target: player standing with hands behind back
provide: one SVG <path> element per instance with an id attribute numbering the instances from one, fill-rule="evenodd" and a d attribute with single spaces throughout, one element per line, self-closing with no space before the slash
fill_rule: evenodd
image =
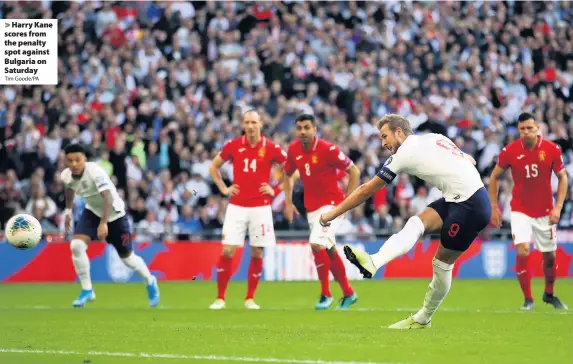
<path id="1" fill-rule="evenodd" d="M 227 142 L 211 164 L 209 171 L 214 182 L 223 194 L 231 197 L 225 215 L 222 234 L 223 250 L 217 268 L 217 278 L 218 294 L 217 298 L 210 308 L 218 310 L 225 308 L 225 295 L 228 283 L 232 275 L 232 263 L 236 248 L 244 245 L 245 235 L 248 230 L 251 248 L 251 260 L 248 272 L 248 290 L 244 304 L 246 309 L 257 309 L 261 308 L 254 302 L 254 296 L 262 273 L 263 263 L 263 248 L 276 245 L 272 212 L 270 204 L 275 192 L 269 184 L 272 163 L 283 165 L 286 159 L 286 153 L 276 144 L 261 135 L 262 123 L 259 113 L 251 109 L 243 115 L 243 127 L 246 135 Z M 219 168 L 227 161 L 231 161 L 233 165 L 233 185 L 227 187 L 219 174 Z"/>
<path id="2" fill-rule="evenodd" d="M 86 206 L 74 230 L 74 234 L 70 245 L 73 264 L 81 284 L 82 290 L 79 297 L 72 303 L 73 307 L 82 307 L 89 301 L 95 300 L 90 274 L 90 262 L 87 253 L 87 245 L 93 240 L 106 241 L 114 246 L 124 264 L 141 276 L 146 284 L 149 304 L 152 308 L 159 304 L 160 296 L 156 278 L 150 272 L 144 260 L 133 252 L 132 246 L 130 225 L 126 215 L 125 204 L 118 194 L 116 188 L 104 170 L 96 163 L 87 161 L 85 148 L 78 144 L 71 144 L 64 149 L 67 168 L 62 171 L 61 179 L 65 186 L 65 224 L 66 232 L 72 232 L 72 208 L 76 193 L 85 199 Z"/>
<path id="3" fill-rule="evenodd" d="M 567 192 L 567 176 L 560 148 L 557 144 L 543 139 L 539 132 L 539 126 L 530 113 L 522 113 L 518 119 L 518 129 L 520 138 L 503 148 L 498 158 L 498 162 L 490 177 L 489 192 L 493 207 L 492 222 L 497 227 L 501 227 L 501 213 L 498 209 L 498 180 L 509 167 L 514 181 L 511 204 L 511 229 L 517 252 L 516 272 L 525 300 L 522 310 L 531 310 L 533 306 L 533 299 L 531 291 L 531 277 L 528 265 L 530 240 L 543 255 L 543 268 L 545 279 L 545 290 L 542 300 L 547 303 L 553 305 L 556 309 L 567 308 L 554 293 L 554 286 L 556 275 L 555 253 L 557 248 L 556 228 Z M 553 197 L 551 185 L 551 176 L 552 170 L 558 178 L 557 202 L 553 207 Z"/>

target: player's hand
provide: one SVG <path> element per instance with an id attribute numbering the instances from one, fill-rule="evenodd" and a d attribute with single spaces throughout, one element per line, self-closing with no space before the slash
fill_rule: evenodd
<path id="1" fill-rule="evenodd" d="M 65 229 L 66 233 L 70 233 L 72 231 L 71 216 L 66 214 L 65 219 Z"/>
<path id="2" fill-rule="evenodd" d="M 235 184 L 232 185 L 226 188 L 223 192 L 224 195 L 229 196 L 229 195 L 234 196 L 238 195 L 240 192 L 239 186 Z"/>
<path id="3" fill-rule="evenodd" d="M 262 183 L 259 189 L 259 193 L 260 192 L 263 194 L 269 195 L 269 196 L 273 197 L 275 196 L 274 189 L 267 183 Z"/>
<path id="4" fill-rule="evenodd" d="M 330 221 L 332 220 L 328 217 L 328 213 L 325 214 L 321 215 L 320 214 L 319 221 L 320 225 L 324 227 L 328 227 L 331 225 Z"/>
<path id="5" fill-rule="evenodd" d="M 551 211 L 549 217 L 549 223 L 552 225 L 556 224 L 559 222 L 561 211 L 561 209 L 554 207 Z"/>
<path id="6" fill-rule="evenodd" d="M 286 219 L 289 223 L 292 223 L 294 219 L 294 215 L 296 214 L 299 215 L 299 213 L 292 203 L 285 203 L 284 211 L 284 215 Z"/>
<path id="7" fill-rule="evenodd" d="M 107 224 L 103 223 L 102 223 L 98 225 L 97 234 L 98 238 L 100 241 L 104 241 L 107 237 L 108 233 L 108 228 Z"/>
<path id="8" fill-rule="evenodd" d="M 502 221 L 501 212 L 498 208 L 493 208 L 492 211 L 492 215 L 491 222 L 496 228 L 500 228 L 501 226 Z"/>

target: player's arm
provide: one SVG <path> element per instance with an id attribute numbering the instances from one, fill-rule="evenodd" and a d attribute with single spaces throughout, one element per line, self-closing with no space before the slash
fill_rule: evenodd
<path id="1" fill-rule="evenodd" d="M 228 196 L 229 194 L 234 195 L 238 194 L 239 190 L 237 185 L 232 185 L 231 187 L 227 187 L 222 178 L 219 170 L 225 161 L 219 153 L 214 159 L 211 164 L 209 168 L 209 172 L 211 177 L 213 181 L 217 186 L 220 192 L 224 195 Z"/>
<path id="2" fill-rule="evenodd" d="M 294 164 L 290 158 L 288 158 L 283 168 L 283 188 L 285 195 L 285 200 L 284 213 L 285 219 L 291 223 L 294 218 L 295 208 L 293 204 L 292 197 L 293 188 L 295 183 L 296 179 L 300 178 L 300 175 Z"/>
<path id="3" fill-rule="evenodd" d="M 101 218 L 100 220 L 100 224 L 107 224 L 109 217 L 110 216 L 113 204 L 113 197 L 110 189 L 106 189 L 101 191 L 100 192 L 101 197 L 102 195 L 104 201 L 104 205 Z"/>
<path id="4" fill-rule="evenodd" d="M 357 187 L 359 184 L 360 178 L 360 174 L 361 174 L 359 169 L 353 162 L 346 170 L 349 176 L 349 180 L 347 190 L 347 195 L 351 194 Z"/>
<path id="5" fill-rule="evenodd" d="M 75 192 L 73 189 L 66 187 L 64 192 L 65 200 L 65 213 L 71 215 L 73 207 L 75 196 Z"/>
<path id="6" fill-rule="evenodd" d="M 332 210 L 320 216 L 320 224 L 323 226 L 328 226 L 329 222 L 333 220 L 366 201 L 368 199 L 377 191 L 385 186 L 386 182 L 377 175 L 368 182 L 359 186 L 339 205 Z"/>
<path id="7" fill-rule="evenodd" d="M 488 189 L 491 203 L 492 204 L 492 208 L 496 209 L 498 206 L 499 178 L 505 173 L 505 169 L 496 164 L 490 176 Z"/>
<path id="8" fill-rule="evenodd" d="M 562 169 L 560 172 L 556 173 L 556 175 L 558 179 L 557 198 L 555 207 L 557 208 L 558 207 L 560 211 L 563 207 L 564 203 L 567 193 L 568 181 L 568 177 L 565 169 Z"/>

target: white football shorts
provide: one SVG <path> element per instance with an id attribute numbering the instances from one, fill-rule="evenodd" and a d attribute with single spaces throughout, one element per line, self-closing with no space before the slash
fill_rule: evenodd
<path id="1" fill-rule="evenodd" d="M 327 227 L 322 226 L 319 221 L 320 215 L 332 210 L 336 206 L 329 205 L 325 205 L 314 211 L 307 213 L 307 219 L 310 230 L 310 234 L 309 243 L 323 246 L 328 249 L 336 245 L 336 233 L 343 221 L 344 217 L 340 216 L 331 222 L 331 225 Z"/>
<path id="2" fill-rule="evenodd" d="M 229 204 L 226 209 L 222 232 L 222 243 L 225 245 L 239 246 L 244 247 L 245 237 L 248 230 L 250 246 L 261 247 L 275 246 L 276 242 L 274 228 L 274 224 L 271 206 L 245 207 Z"/>
<path id="3" fill-rule="evenodd" d="M 556 225 L 549 225 L 549 216 L 534 218 L 530 217 L 523 213 L 511 211 L 510 216 L 511 229 L 515 245 L 519 244 L 533 242 L 536 250 L 543 252 L 552 252 L 557 250 Z"/>

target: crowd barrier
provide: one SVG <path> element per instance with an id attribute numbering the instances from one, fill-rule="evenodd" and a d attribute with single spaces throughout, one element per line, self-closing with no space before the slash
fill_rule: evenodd
<path id="1" fill-rule="evenodd" d="M 214 280 L 216 276 L 216 266 L 221 250 L 221 243 L 213 241 L 187 242 L 175 241 L 153 242 L 142 242 L 134 245 L 135 251 L 148 263 L 151 270 L 161 281 L 183 281 L 195 278 L 201 280 Z M 7 244 L 0 244 L 0 282 L 6 283 L 27 282 L 74 282 L 76 278 L 70 255 L 69 244 L 64 242 L 43 242 L 34 248 L 26 251 L 20 251 Z M 516 252 L 511 241 L 476 241 L 458 261 L 453 272 L 455 278 L 462 279 L 505 279 L 515 277 L 515 262 Z M 279 241 L 276 247 L 265 249 L 263 281 L 295 281 L 318 280 L 309 243 L 301 241 Z M 438 246 L 438 242 L 427 239 L 420 242 L 407 254 L 389 263 L 378 272 L 373 279 L 432 278 L 432 258 Z M 88 249 L 91 265 L 92 279 L 97 282 L 115 282 L 140 281 L 129 268 L 124 266 L 113 247 L 103 243 L 91 243 Z M 557 258 L 557 273 L 559 277 L 573 277 L 573 243 L 563 243 L 558 245 Z M 233 280 L 246 281 L 250 257 L 250 249 L 239 249 L 235 260 Z M 371 241 L 357 241 L 347 242 L 370 253 L 378 251 L 384 240 Z M 542 277 L 542 255 L 534 250 L 530 258 L 533 277 Z M 357 269 L 344 259 L 351 280 L 363 279 Z M 338 248 L 342 255 L 342 244 Z"/>

